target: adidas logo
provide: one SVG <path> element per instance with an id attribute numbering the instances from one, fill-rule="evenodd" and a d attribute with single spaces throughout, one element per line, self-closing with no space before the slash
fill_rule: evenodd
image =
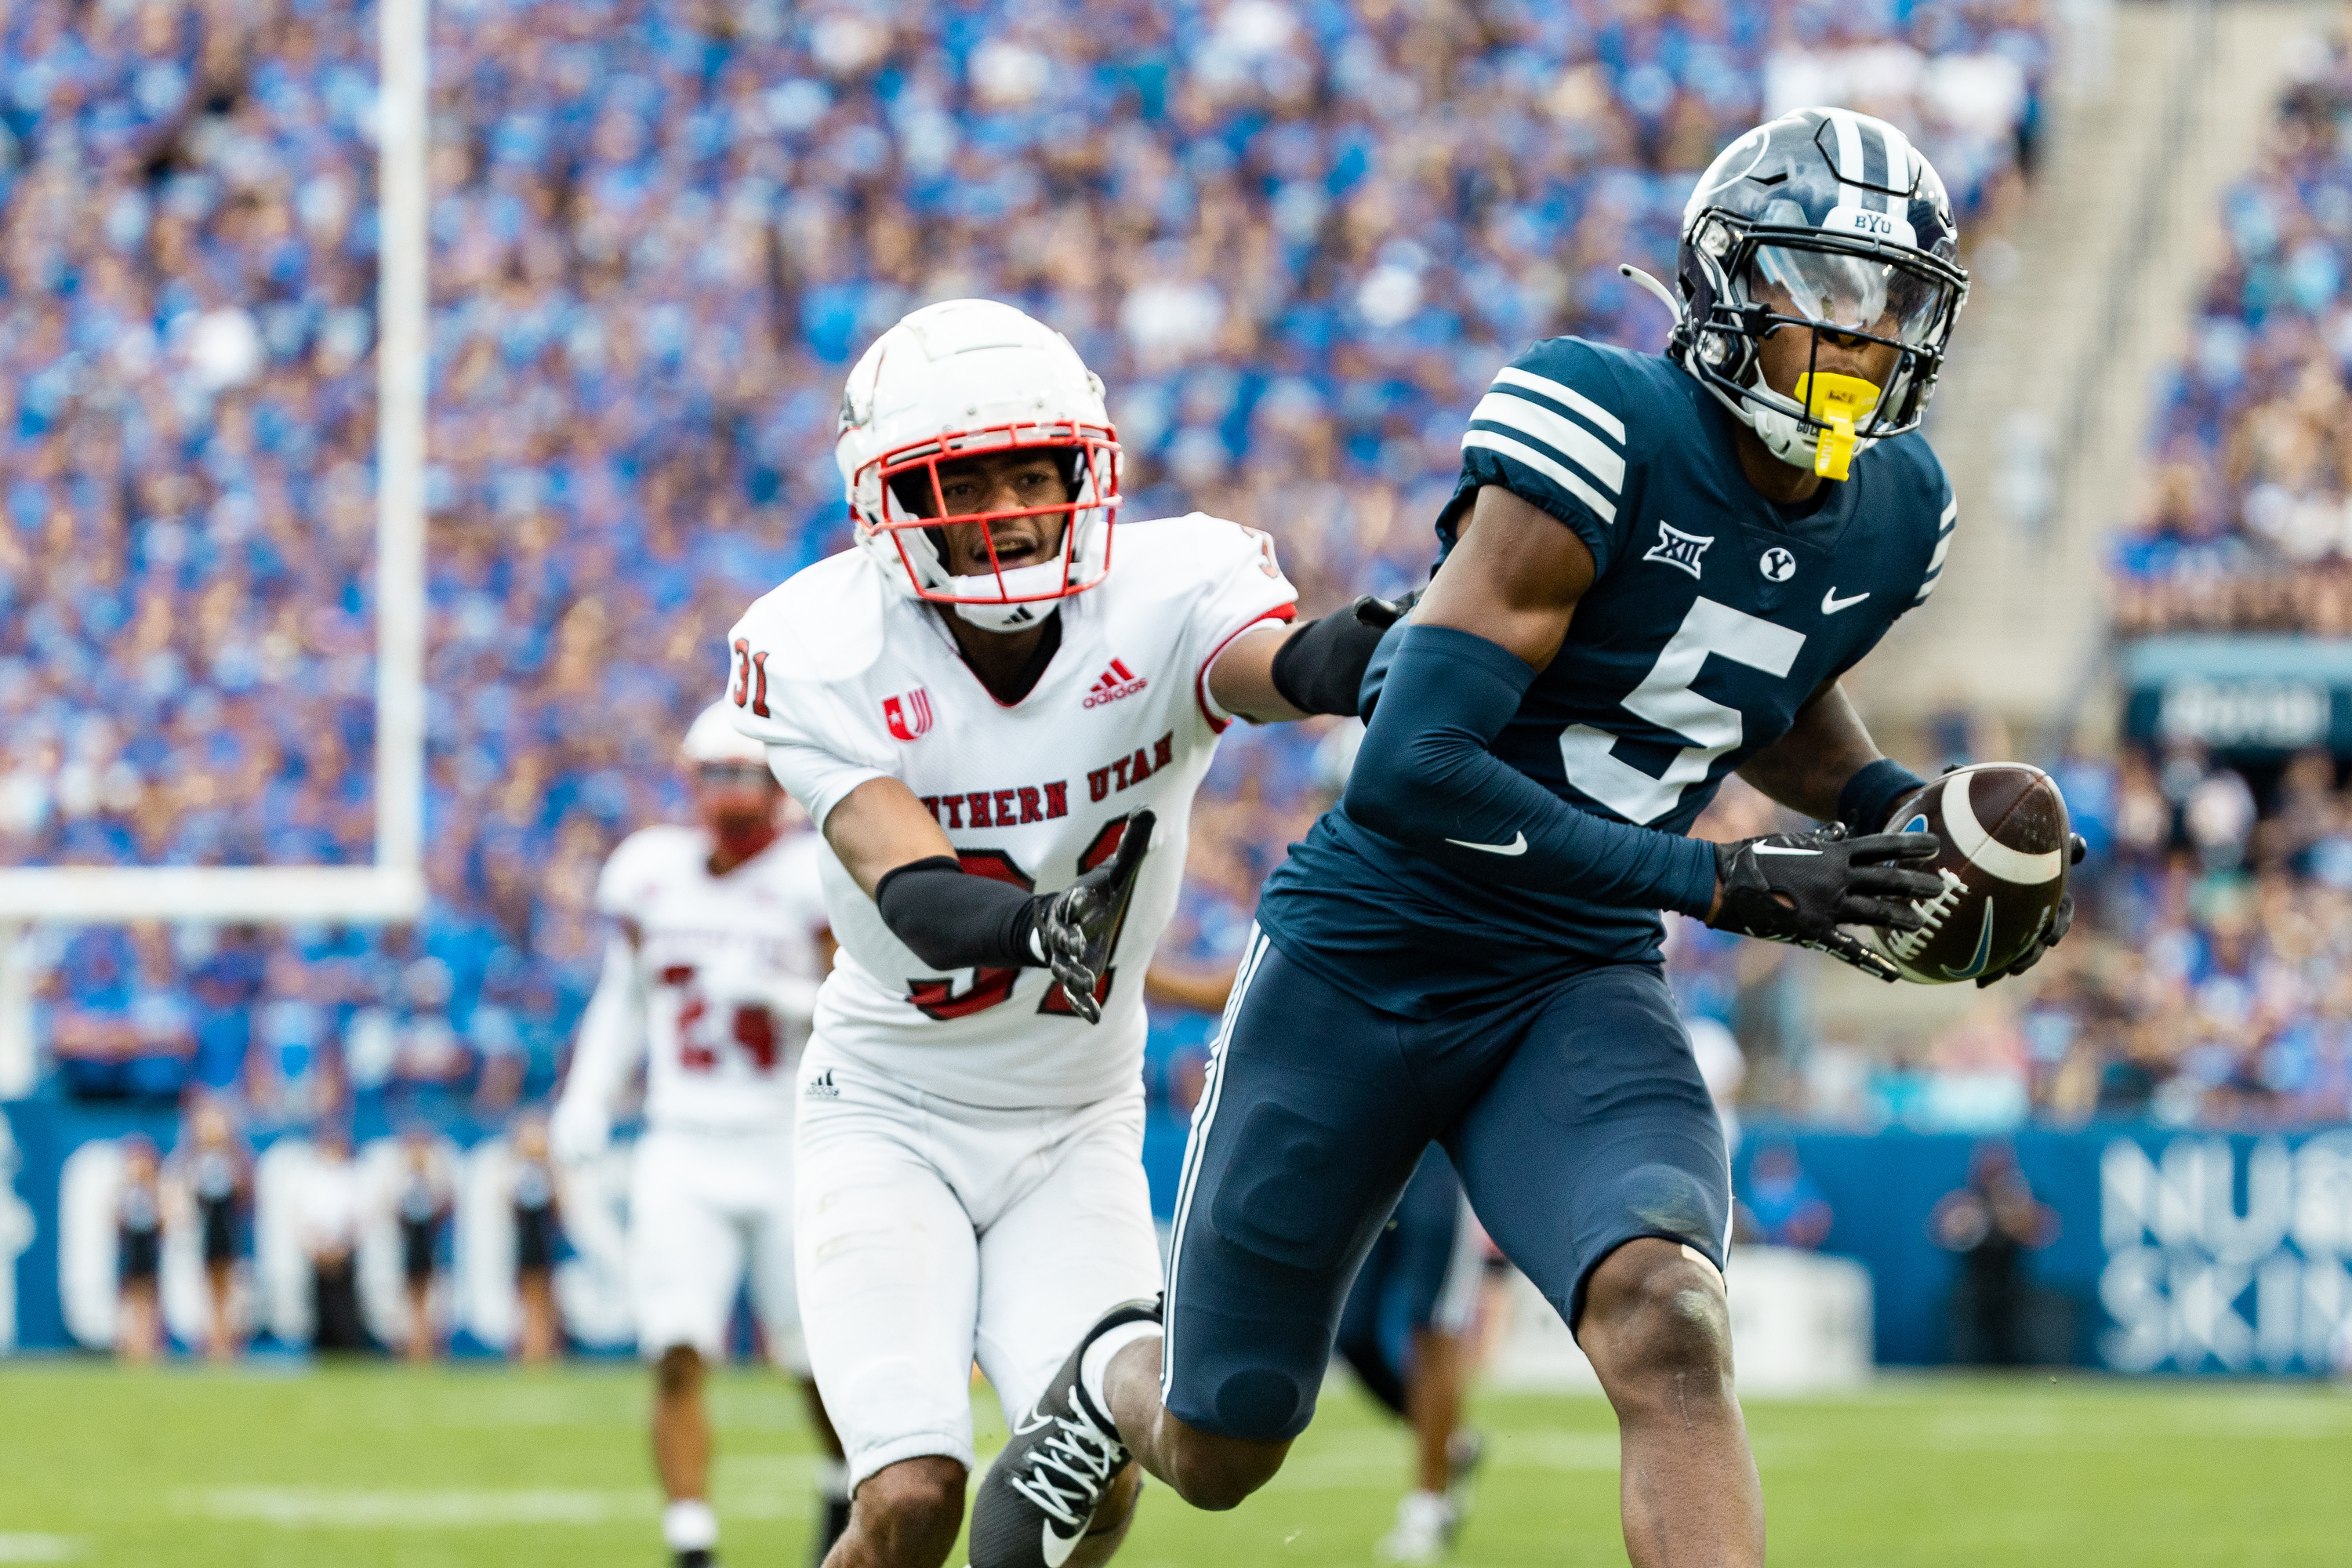
<path id="1" fill-rule="evenodd" d="M 834 1069 L 829 1068 L 806 1083 L 803 1093 L 810 1098 L 838 1099 L 840 1092 L 834 1080 Z"/>
<path id="2" fill-rule="evenodd" d="M 1116 658 L 1090 689 L 1081 706 L 1086 709 L 1092 709 L 1141 691 L 1148 686 L 1148 678 L 1137 676 Z"/>

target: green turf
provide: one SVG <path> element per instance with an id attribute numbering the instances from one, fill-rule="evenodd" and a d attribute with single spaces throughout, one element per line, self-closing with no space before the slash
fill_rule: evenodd
<path id="1" fill-rule="evenodd" d="M 411 1373 L 388 1366 L 309 1373 L 123 1372 L 96 1363 L 0 1363 L 0 1563 L 61 1561 L 179 1568 L 451 1568 L 661 1564 L 641 1423 L 648 1391 L 635 1369 Z M 2352 1396 L 2311 1387 L 2111 1384 L 2032 1378 L 2008 1382 L 1889 1379 L 1849 1400 L 1751 1400 L 1748 1413 L 1768 1493 L 1775 1563 L 1805 1565 L 2048 1564 L 2059 1568 L 2342 1564 L 2352 1549 Z M 1403 1441 L 1351 1393 L 1336 1389 L 1280 1479 L 1234 1514 L 1196 1515 L 1155 1488 L 1121 1562 L 1134 1568 L 1368 1564 L 1405 1468 Z M 1613 1426 L 1598 1400 L 1492 1395 L 1477 1401 L 1475 1418 L 1489 1434 L 1490 1468 L 1456 1561 L 1465 1564 L 1618 1564 Z M 810 1446 L 793 1398 L 770 1379 L 734 1373 L 717 1384 L 718 1501 L 734 1568 L 799 1568 L 808 1529 Z M 992 1415 L 983 1422 L 983 1453 L 999 1440 Z"/>

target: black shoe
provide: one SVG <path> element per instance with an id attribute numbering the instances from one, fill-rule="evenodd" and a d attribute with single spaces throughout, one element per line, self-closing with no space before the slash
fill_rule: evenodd
<path id="1" fill-rule="evenodd" d="M 1094 1513 L 1129 1457 L 1110 1419 L 1080 1387 L 1079 1371 L 1086 1350 L 1105 1331 L 1127 1323 L 1160 1321 L 1157 1302 L 1133 1300 L 1110 1310 L 1087 1331 L 1033 1407 L 1013 1422 L 1011 1436 L 986 1473 L 973 1501 L 970 1536 L 971 1568 L 1061 1568 L 1086 1533 Z"/>
<path id="2" fill-rule="evenodd" d="M 820 1525 L 812 1559 L 812 1568 L 821 1568 L 832 1548 L 846 1531 L 850 1520 L 852 1502 L 847 1496 L 821 1496 Z"/>
<path id="3" fill-rule="evenodd" d="M 678 1551 L 674 1553 L 674 1568 L 717 1568 L 718 1560 L 712 1549 L 691 1549 Z"/>

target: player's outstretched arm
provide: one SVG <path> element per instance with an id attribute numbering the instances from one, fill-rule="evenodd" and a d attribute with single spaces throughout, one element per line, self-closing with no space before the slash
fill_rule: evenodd
<path id="1" fill-rule="evenodd" d="M 966 872 L 945 834 L 910 790 L 897 779 L 877 776 L 856 786 L 827 814 L 822 831 L 853 879 L 873 898 L 887 927 L 924 963 L 941 973 L 964 968 L 1048 967 L 1061 982 L 1074 1009 L 1091 1023 L 1100 1018 L 1095 993 L 1108 961 L 1109 942 L 1150 845 L 1152 817 L 1148 810 L 1130 816 L 1119 851 L 1111 860 L 1055 892 L 1034 895 L 1011 883 Z"/>
<path id="2" fill-rule="evenodd" d="M 1412 595 L 1397 603 L 1365 595 L 1342 610 L 1294 626 L 1265 622 L 1235 637 L 1213 659 L 1206 676 L 1210 694 L 1224 710 L 1255 722 L 1288 721 L 1316 714 L 1357 716 L 1363 677 L 1385 632 L 1412 605 Z"/>

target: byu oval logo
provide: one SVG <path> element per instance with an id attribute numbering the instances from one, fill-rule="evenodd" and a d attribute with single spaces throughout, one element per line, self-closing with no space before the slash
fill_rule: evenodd
<path id="1" fill-rule="evenodd" d="M 1775 546 L 1766 550 L 1759 562 L 1759 570 L 1768 580 L 1776 583 L 1784 582 L 1793 575 L 1797 568 L 1797 563 L 1792 553 L 1784 548 Z"/>

